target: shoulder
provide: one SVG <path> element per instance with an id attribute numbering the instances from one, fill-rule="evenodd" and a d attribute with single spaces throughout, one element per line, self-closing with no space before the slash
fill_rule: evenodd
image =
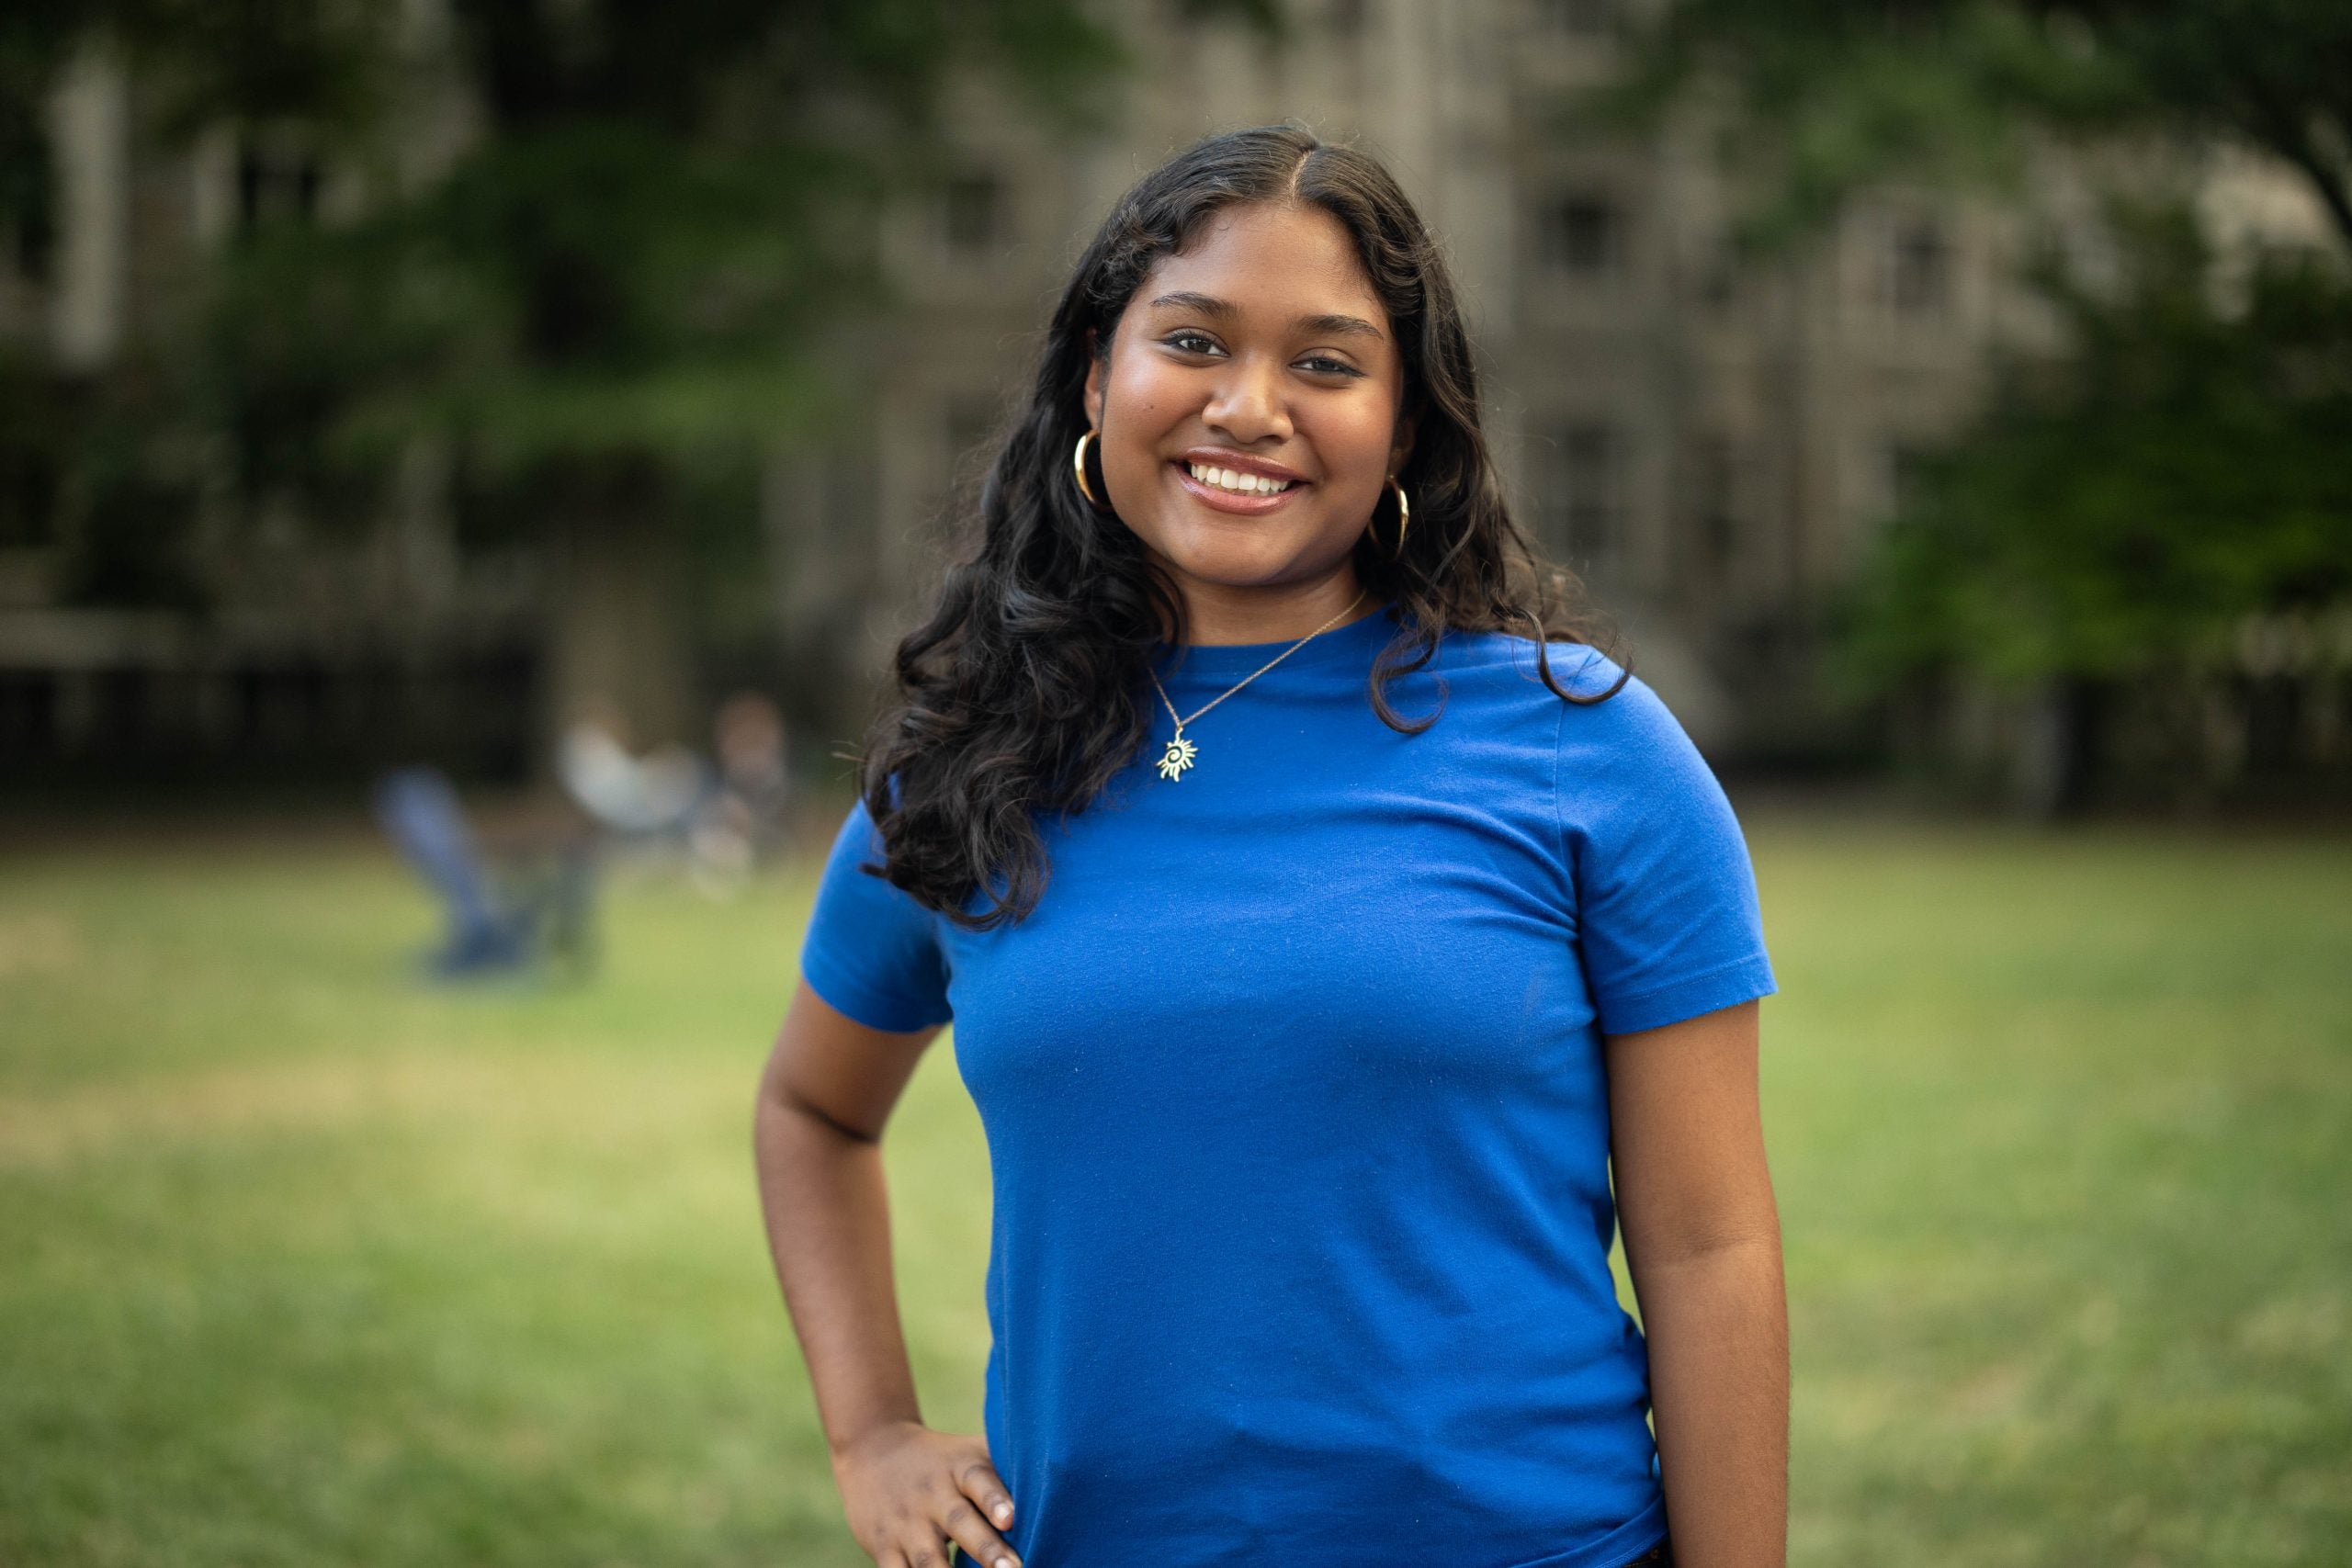
<path id="1" fill-rule="evenodd" d="M 1473 682 L 1507 696 L 1514 706 L 1544 714 L 1552 748 L 1555 782 L 1563 810 L 1572 815 L 1654 806 L 1672 798 L 1721 792 L 1712 769 L 1674 710 L 1647 680 L 1608 654 L 1589 645 L 1555 639 L 1540 646 L 1553 680 L 1546 685 L 1539 667 L 1537 644 L 1527 638 L 1495 633 L 1477 633 L 1465 636 L 1461 664 Z"/>
<path id="2" fill-rule="evenodd" d="M 827 886 L 848 881 L 873 880 L 885 858 L 885 847 L 865 799 L 853 795 L 837 827 L 824 861 L 821 881 Z"/>
<path id="3" fill-rule="evenodd" d="M 1594 646 L 1566 640 L 1536 641 L 1507 631 L 1448 631 L 1430 669 L 1444 677 L 1450 689 L 1522 706 L 1558 720 L 1564 736 L 1571 727 L 1589 736 L 1616 730 L 1654 731 L 1663 724 L 1679 729 L 1665 704 L 1646 682 Z"/>

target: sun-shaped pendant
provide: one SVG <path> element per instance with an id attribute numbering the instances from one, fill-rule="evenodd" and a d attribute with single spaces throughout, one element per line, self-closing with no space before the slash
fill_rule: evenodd
<path id="1" fill-rule="evenodd" d="M 1166 750 L 1158 765 L 1158 773 L 1164 779 L 1180 782 L 1182 772 L 1193 765 L 1197 749 L 1191 740 L 1183 737 L 1180 731 L 1169 743 Z"/>

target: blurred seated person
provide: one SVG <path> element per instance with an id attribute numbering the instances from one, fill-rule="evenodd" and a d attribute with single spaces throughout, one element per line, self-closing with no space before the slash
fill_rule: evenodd
<path id="1" fill-rule="evenodd" d="M 673 743 L 637 755 L 624 743 L 624 728 L 608 708 L 592 707 L 568 728 L 560 745 L 556 771 L 568 796 L 620 845 L 680 856 L 695 886 L 714 897 L 732 897 L 756 866 L 789 847 L 785 814 L 793 797 L 784 722 L 774 702 L 755 691 L 738 691 L 719 705 L 714 719 L 714 762 Z"/>
<path id="2" fill-rule="evenodd" d="M 584 713 L 567 728 L 559 746 L 556 772 L 568 795 L 604 829 L 626 841 L 672 842 L 683 848 L 696 816 L 717 786 L 708 764 L 685 748 L 674 745 L 658 748 L 641 756 L 631 753 L 622 739 L 623 729 L 608 708 L 598 706 Z"/>
<path id="3" fill-rule="evenodd" d="M 714 719 L 714 738 L 718 786 L 704 799 L 693 828 L 693 867 L 706 892 L 730 892 L 756 866 L 784 857 L 791 843 L 786 816 L 794 799 L 783 717 L 774 702 L 760 693 L 743 689 L 722 702 Z"/>

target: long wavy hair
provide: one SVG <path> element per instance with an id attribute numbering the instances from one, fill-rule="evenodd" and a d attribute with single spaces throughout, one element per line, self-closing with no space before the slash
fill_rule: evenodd
<path id="1" fill-rule="evenodd" d="M 1037 816 L 1082 812 L 1150 735 L 1149 671 L 1166 625 L 1185 642 L 1182 594 L 1127 525 L 1079 494 L 1069 456 L 1089 424 L 1082 404 L 1090 329 L 1106 368 L 1117 320 L 1160 258 L 1183 250 L 1219 209 L 1251 202 L 1313 204 L 1345 225 L 1402 351 L 1405 411 L 1415 417 L 1415 441 L 1399 478 L 1413 517 L 1402 558 L 1391 558 L 1395 527 L 1370 526 L 1352 552 L 1358 580 L 1395 605 L 1401 628 L 1373 662 L 1367 695 L 1382 720 L 1404 734 L 1425 730 L 1443 711 L 1408 721 L 1389 705 L 1386 683 L 1428 664 L 1447 631 L 1513 630 L 1536 642 L 1541 679 L 1563 701 L 1588 705 L 1614 695 L 1631 676 L 1630 661 L 1606 692 L 1579 697 L 1555 680 L 1544 646 L 1555 639 L 1590 646 L 1605 625 L 1573 572 L 1546 561 L 1511 519 L 1482 427 L 1474 358 L 1443 257 L 1400 186 L 1376 159 L 1283 123 L 1204 138 L 1143 178 L 1115 205 L 1077 263 L 1046 331 L 1028 401 L 995 441 L 986 477 L 954 513 L 955 543 L 927 615 L 894 650 L 895 694 L 865 735 L 860 789 L 887 852 L 878 874 L 967 930 L 1021 920 L 1035 905 L 1050 874 Z M 984 886 L 991 899 L 978 915 L 964 907 Z"/>

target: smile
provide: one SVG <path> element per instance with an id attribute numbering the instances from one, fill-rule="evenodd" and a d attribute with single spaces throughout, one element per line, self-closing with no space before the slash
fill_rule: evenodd
<path id="1" fill-rule="evenodd" d="M 1187 461 L 1186 468 L 1192 477 L 1204 484 L 1242 494 L 1277 493 L 1297 481 L 1276 479 L 1250 472 L 1229 469 Z"/>
<path id="2" fill-rule="evenodd" d="M 1285 481 L 1177 460 L 1170 464 L 1182 487 L 1209 508 L 1232 514 L 1258 516 L 1278 510 L 1308 486 L 1303 481 Z"/>

